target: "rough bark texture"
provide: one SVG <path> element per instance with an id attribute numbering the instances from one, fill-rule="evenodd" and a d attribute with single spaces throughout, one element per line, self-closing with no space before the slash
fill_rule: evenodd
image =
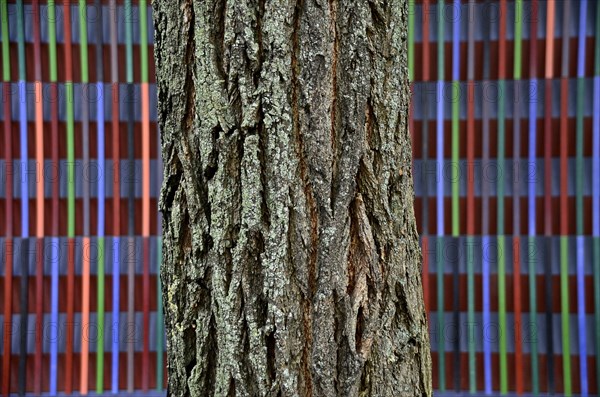
<path id="1" fill-rule="evenodd" d="M 167 335 L 169 396 L 431 396 L 429 342 L 421 288 L 420 267 L 421 259 L 414 216 L 410 137 L 407 124 L 409 95 L 406 48 L 408 7 L 405 0 L 282 0 L 154 0 L 159 114 L 165 168 L 160 207 L 164 215 L 164 261 L 161 268 Z"/>

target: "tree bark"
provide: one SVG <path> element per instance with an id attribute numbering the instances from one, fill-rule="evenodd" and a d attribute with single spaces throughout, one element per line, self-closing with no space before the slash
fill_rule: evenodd
<path id="1" fill-rule="evenodd" d="M 420 274 L 421 257 L 413 210 L 413 190 L 408 119 L 409 90 L 406 49 L 408 9 L 406 0 L 235 0 L 154 0 L 159 122 L 165 171 L 159 207 L 164 216 L 164 259 L 161 267 L 168 351 L 168 394 L 174 396 L 431 396 L 431 384 L 429 343 Z"/>

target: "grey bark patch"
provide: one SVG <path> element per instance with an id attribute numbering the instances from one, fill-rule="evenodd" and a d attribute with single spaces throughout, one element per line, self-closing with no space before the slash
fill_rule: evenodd
<path id="1" fill-rule="evenodd" d="M 408 130 L 407 1 L 290 0 L 278 2 L 263 0 L 194 0 L 154 1 L 158 98 L 164 174 L 160 204 L 164 225 L 164 257 L 161 267 L 168 352 L 169 396 L 396 396 L 431 395 L 431 362 L 420 275 L 420 254 L 414 217 L 410 136 Z"/>

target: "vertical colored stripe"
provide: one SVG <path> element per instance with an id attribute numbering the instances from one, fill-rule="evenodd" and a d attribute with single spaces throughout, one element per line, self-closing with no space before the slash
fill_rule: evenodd
<path id="1" fill-rule="evenodd" d="M 100 394 L 104 393 L 104 341 L 107 330 L 105 326 L 105 212 L 105 185 L 106 181 L 105 150 L 104 89 L 103 50 L 102 5 L 100 0 L 95 0 L 96 16 L 95 28 L 96 42 L 95 50 L 96 56 L 97 98 L 96 102 L 97 126 L 97 157 L 98 165 L 97 194 L 97 242 L 98 246 L 97 255 L 97 324 L 99 331 L 96 346 L 96 393 Z"/>
<path id="2" fill-rule="evenodd" d="M 536 197 L 537 179 L 538 175 L 536 162 L 537 134 L 536 128 L 537 120 L 537 97 L 532 95 L 529 99 L 529 161 L 527 169 L 528 197 L 528 251 L 529 288 L 530 320 L 527 331 L 528 335 L 535 336 L 530 338 L 531 376 L 532 394 L 539 394 L 538 342 L 537 305 L 537 297 L 536 287 L 537 273 L 536 268 L 537 260 L 536 237 Z M 532 10 L 530 41 L 530 78 L 531 80 L 529 92 L 537 94 L 538 90 L 537 77 L 537 34 L 538 0 L 533 0 L 531 4 Z M 530 172 L 533 168 L 534 173 L 532 178 L 529 178 Z"/>
<path id="3" fill-rule="evenodd" d="M 467 254 L 466 258 L 467 264 L 467 280 L 468 324 L 472 325 L 476 323 L 475 316 L 475 302 L 474 253 L 475 215 L 474 188 L 475 182 L 474 178 L 475 174 L 474 164 L 475 154 L 475 109 L 474 105 L 475 87 L 474 80 L 475 70 L 475 4 L 474 0 L 469 0 L 468 7 L 468 50 L 467 57 L 468 61 L 467 76 L 467 175 Z M 472 334 L 473 330 L 469 328 L 467 337 L 468 347 L 469 389 L 471 393 L 477 392 L 476 363 L 476 336 Z"/>
<path id="4" fill-rule="evenodd" d="M 592 183 L 592 207 L 593 221 L 592 228 L 593 240 L 593 268 L 594 290 L 595 326 L 594 338 L 596 349 L 596 382 L 600 381 L 600 271 L 600 184 Z M 593 85 L 593 109 L 600 109 L 600 5 L 596 1 L 595 32 L 595 55 Z M 600 181 L 600 112 L 593 112 L 592 129 L 593 136 L 592 140 L 593 144 L 592 155 L 592 175 L 593 181 Z"/>
<path id="5" fill-rule="evenodd" d="M 50 337 L 50 369 L 49 390 L 50 396 L 56 396 L 58 389 L 58 355 L 59 333 L 59 274 L 60 260 L 59 233 L 59 225 L 61 221 L 59 217 L 59 188 L 60 184 L 59 173 L 59 148 L 58 125 L 58 100 L 52 100 L 51 106 L 52 176 L 55 180 L 52 186 L 52 233 L 51 250 L 51 318 Z M 56 46 L 56 10 L 54 1 L 48 1 L 47 7 L 48 29 L 48 47 L 49 57 L 51 98 L 58 98 Z"/>
<path id="6" fill-rule="evenodd" d="M 67 234 L 68 238 L 67 267 L 67 288 L 66 295 L 67 301 L 65 363 L 65 381 L 64 390 L 66 394 L 71 394 L 73 386 L 74 308 L 75 260 L 75 174 L 74 163 L 75 159 L 74 136 L 74 106 L 72 62 L 71 25 L 71 4 L 70 0 L 64 0 L 63 5 L 64 30 L 65 80 L 66 124 L 67 146 L 67 190 L 68 194 L 67 205 Z"/>
<path id="7" fill-rule="evenodd" d="M 35 110 L 35 148 L 36 166 L 35 170 L 36 184 L 36 298 L 35 346 L 34 367 L 34 393 L 40 394 L 42 390 L 42 359 L 44 320 L 43 311 L 44 245 L 44 170 L 44 159 L 43 102 L 41 67 L 42 63 L 41 57 L 40 32 L 40 19 L 39 0 L 34 0 L 32 5 L 33 9 L 34 62 Z"/>
<path id="8" fill-rule="evenodd" d="M 485 394 L 491 394 L 492 388 L 491 338 L 487 337 L 487 331 L 492 326 L 490 312 L 490 251 L 489 234 L 490 230 L 489 225 L 490 212 L 489 205 L 489 180 L 482 175 L 482 185 L 481 189 L 482 199 L 481 215 L 482 219 L 482 295 L 483 327 L 484 331 L 483 338 L 484 387 Z M 490 124 L 489 120 L 490 112 L 490 102 L 485 96 L 490 85 L 489 81 L 490 77 L 490 40 L 491 26 L 483 31 L 483 62 L 482 107 L 482 170 L 487 170 L 490 162 Z M 486 0 L 484 6 L 489 6 L 490 2 Z"/>
<path id="9" fill-rule="evenodd" d="M 88 393 L 89 383 L 90 305 L 90 271 L 91 263 L 90 218 L 90 182 L 88 177 L 82 180 L 83 192 L 83 232 L 82 307 L 81 316 L 82 320 L 81 331 L 80 392 L 83 396 Z M 78 14 L 79 18 L 79 45 L 82 95 L 81 102 L 82 106 L 81 116 L 83 160 L 83 169 L 88 171 L 90 162 L 89 153 L 89 113 L 90 97 L 88 69 L 87 14 L 86 0 L 79 0 Z"/>
<path id="10" fill-rule="evenodd" d="M 515 359 L 514 363 L 515 389 L 518 394 L 522 394 L 524 390 L 523 365 L 522 326 L 521 307 L 521 291 L 520 228 L 520 192 L 519 179 L 520 172 L 519 167 L 520 163 L 521 121 L 520 116 L 521 102 L 521 47 L 523 12 L 523 5 L 522 0 L 515 0 L 515 25 L 514 48 L 514 73 L 513 144 L 513 254 L 513 294 L 514 316 L 514 336 Z"/>
<path id="11" fill-rule="evenodd" d="M 5 242 L 4 265 L 5 269 L 4 276 L 4 317 L 3 329 L 2 394 L 7 397 L 11 390 L 12 318 L 13 252 L 13 179 L 14 173 L 12 151 L 11 98 L 10 82 L 11 78 L 10 71 L 10 51 L 8 18 L 3 16 L 8 15 L 7 0 L 0 0 L 2 43 L 3 87 L 5 97 L 3 102 L 4 122 L 4 158 L 7 169 L 5 181 L 5 224 L 6 228 L 5 233 L 6 237 Z"/>
<path id="12" fill-rule="evenodd" d="M 443 99 L 444 75 L 444 23 L 445 19 L 443 14 L 444 0 L 438 0 L 437 9 L 438 28 L 437 30 L 438 72 L 437 93 L 436 101 L 437 107 L 436 111 L 437 159 L 436 177 L 437 185 L 437 229 L 436 254 L 437 278 L 438 336 L 439 388 L 442 392 L 446 390 L 445 371 L 445 352 L 444 327 L 444 287 L 443 283 L 444 271 L 444 258 L 440 253 L 444 240 L 444 181 L 442 176 L 444 161 L 444 155 L 443 151 L 444 143 L 444 103 Z"/>
<path id="13" fill-rule="evenodd" d="M 150 223 L 151 216 L 150 211 L 150 138 L 148 64 L 147 29 L 147 5 L 146 0 L 140 0 L 139 4 L 140 26 L 141 77 L 142 135 L 142 215 L 143 253 L 143 293 L 144 299 L 143 312 L 143 349 L 142 372 L 142 390 L 147 391 L 149 387 L 149 367 L 150 297 L 149 249 Z"/>
<path id="14" fill-rule="evenodd" d="M 504 187 L 506 170 L 505 163 L 505 99 L 503 94 L 498 98 L 498 120 L 497 163 L 499 172 L 497 186 L 497 205 L 498 265 L 498 284 L 499 324 L 501 332 L 499 339 L 500 388 L 501 394 L 506 394 L 508 390 L 507 345 L 506 297 L 505 272 L 505 257 L 504 222 L 505 218 L 504 209 Z M 499 32 L 499 92 L 502 93 L 506 92 L 506 86 L 505 82 L 506 74 L 506 21 L 507 9 L 506 0 L 500 0 L 500 7 Z"/>
<path id="15" fill-rule="evenodd" d="M 555 393 L 554 339 L 553 313 L 551 304 L 553 296 L 552 265 L 555 259 L 551 251 L 552 243 L 551 239 L 552 233 L 552 143 L 553 134 L 552 127 L 552 80 L 554 76 L 553 63 L 555 8 L 555 0 L 547 0 L 546 23 L 545 94 L 544 133 L 544 184 L 545 188 L 544 195 L 544 235 L 545 269 L 545 287 L 546 319 L 545 323 L 546 333 L 546 353 L 548 389 L 549 393 Z"/>
<path id="16" fill-rule="evenodd" d="M 571 380 L 571 369 L 569 311 L 568 258 L 568 224 L 569 220 L 568 213 L 568 149 L 569 145 L 568 122 L 568 97 L 569 93 L 568 80 L 568 69 L 570 54 L 570 19 L 571 3 L 567 1 L 563 3 L 562 69 L 561 78 L 560 105 L 560 216 L 560 266 L 561 316 L 563 372 L 564 395 L 569 397 L 572 393 Z"/>
<path id="17" fill-rule="evenodd" d="M 119 374 L 120 332 L 120 222 L 120 204 L 121 200 L 120 193 L 120 142 L 119 119 L 119 79 L 117 29 L 117 11 L 116 0 L 110 0 L 110 43 L 111 65 L 112 113 L 111 127 L 112 139 L 113 183 L 113 217 L 112 221 L 113 227 L 112 284 L 113 295 L 112 306 L 111 373 L 111 393 L 116 394 L 119 390 Z"/>
<path id="18" fill-rule="evenodd" d="M 133 46 L 132 42 L 133 26 L 133 16 L 131 4 L 131 0 L 125 0 L 124 6 L 125 14 L 126 59 L 126 68 L 127 94 L 128 98 L 132 98 L 134 94 L 133 77 Z M 128 195 L 128 232 L 127 249 L 128 255 L 130 250 L 135 250 L 134 228 L 135 220 L 134 191 L 135 185 L 133 180 L 129 178 L 127 197 Z M 128 170 L 135 170 L 134 153 L 134 143 L 133 120 L 134 112 L 132 100 L 127 100 L 127 134 L 128 156 Z M 134 280 L 135 276 L 135 261 L 129 259 L 128 264 L 128 271 L 127 324 L 135 324 L 134 301 L 133 289 L 135 284 Z M 131 393 L 134 389 L 134 345 L 128 342 L 127 347 L 127 391 Z M 137 258 L 136 254 L 133 258 Z"/>
<path id="19" fill-rule="evenodd" d="M 452 134 L 451 143 L 452 149 L 451 172 L 450 176 L 451 180 L 452 208 L 452 237 L 456 239 L 456 244 L 460 233 L 459 192 L 460 175 L 459 150 L 459 138 L 460 86 L 460 22 L 463 18 L 454 18 L 452 22 L 452 95 L 450 99 L 452 104 Z M 453 264 L 453 323 L 460 324 L 459 269 L 461 260 L 462 260 L 459 254 Z M 456 391 L 461 390 L 461 354 L 460 337 L 454 338 L 454 386 Z M 454 0 L 454 9 L 459 11 L 461 6 L 460 0 Z"/>
<path id="20" fill-rule="evenodd" d="M 588 395 L 587 341 L 586 329 L 585 296 L 585 275 L 584 264 L 585 256 L 584 252 L 583 203 L 584 166 L 583 161 L 583 151 L 584 119 L 583 115 L 584 105 L 585 85 L 584 74 L 586 53 L 585 52 L 586 30 L 587 6 L 587 0 L 581 0 L 579 17 L 578 50 L 577 95 L 576 166 L 576 206 L 577 250 L 577 280 L 578 324 L 579 354 L 580 368 L 580 392 L 583 397 Z"/>
<path id="21" fill-rule="evenodd" d="M 24 35 L 24 12 L 22 0 L 17 0 L 17 11 L 18 62 L 19 113 L 20 148 L 21 188 L 21 212 L 22 252 L 29 252 L 29 190 L 28 137 L 27 114 L 26 81 L 25 48 Z M 29 254 L 21 255 L 20 325 L 20 349 L 18 373 L 18 394 L 25 394 L 27 383 L 27 375 L 26 371 L 28 354 L 27 350 L 28 320 Z"/>

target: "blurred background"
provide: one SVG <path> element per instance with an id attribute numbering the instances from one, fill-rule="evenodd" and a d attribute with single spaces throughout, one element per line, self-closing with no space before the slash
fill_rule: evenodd
<path id="1" fill-rule="evenodd" d="M 598 394 L 600 333 L 600 6 L 596 0 L 503 1 L 424 1 L 409 2 L 408 60 L 413 93 L 410 128 L 413 138 L 415 210 L 423 251 L 423 286 L 430 327 L 435 394 L 531 394 L 590 395 Z M 157 129 L 151 8 L 146 1 L 0 1 L 2 64 L 0 223 L 0 393 L 59 394 L 166 394 L 165 345 L 158 267 L 161 259 L 161 219 L 156 210 L 162 170 Z"/>

